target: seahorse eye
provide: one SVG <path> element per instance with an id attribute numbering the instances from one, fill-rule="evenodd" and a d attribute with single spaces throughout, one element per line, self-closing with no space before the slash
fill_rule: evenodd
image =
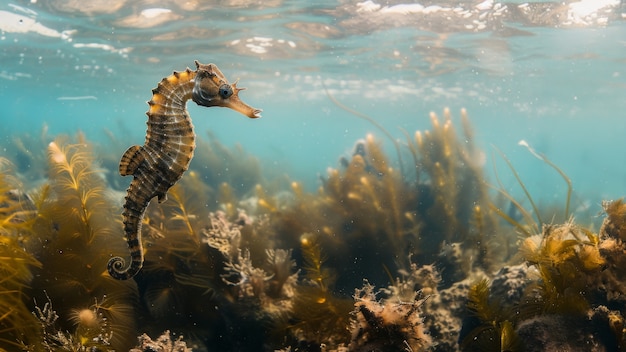
<path id="1" fill-rule="evenodd" d="M 219 94 L 221 98 L 226 99 L 233 95 L 233 90 L 231 86 L 228 84 L 222 84 L 219 89 Z"/>

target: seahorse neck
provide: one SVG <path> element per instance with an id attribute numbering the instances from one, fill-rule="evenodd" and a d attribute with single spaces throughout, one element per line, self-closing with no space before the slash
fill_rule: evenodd
<path id="1" fill-rule="evenodd" d="M 188 70 L 181 72 L 175 72 L 171 75 L 161 80 L 158 85 L 153 91 L 152 99 L 147 103 L 151 106 L 147 113 L 150 118 L 156 115 L 163 115 L 166 117 L 175 117 L 180 114 L 187 116 L 186 111 L 186 103 L 192 96 L 196 71 Z"/>

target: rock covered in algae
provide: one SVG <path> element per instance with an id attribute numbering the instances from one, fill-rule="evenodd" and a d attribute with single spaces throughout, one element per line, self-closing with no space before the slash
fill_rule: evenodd
<path id="1" fill-rule="evenodd" d="M 606 307 L 601 306 L 590 311 L 585 319 L 574 319 L 570 316 L 560 315 L 542 315 L 522 322 L 517 329 L 517 334 L 524 342 L 524 352 L 555 352 L 559 351 L 582 352 L 598 352 L 619 351 L 618 344 L 611 332 L 607 323 L 608 317 L 611 313 Z"/>
<path id="2" fill-rule="evenodd" d="M 499 297 L 503 298 L 503 301 L 509 305 L 519 304 L 524 292 L 530 281 L 528 270 L 529 268 L 526 263 L 502 267 L 495 275 L 491 282 L 491 286 L 490 295 L 492 299 Z"/>

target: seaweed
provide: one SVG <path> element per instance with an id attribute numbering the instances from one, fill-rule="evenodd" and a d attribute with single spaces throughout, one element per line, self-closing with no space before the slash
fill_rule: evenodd
<path id="1" fill-rule="evenodd" d="M 323 248 L 328 251 L 328 266 L 338 268 L 337 290 L 345 292 L 360 284 L 356 281 L 366 276 L 373 283 L 387 283 L 388 273 L 408 268 L 410 264 L 406 260 L 410 254 L 420 263 L 438 262 L 443 268 L 444 282 L 449 285 L 468 276 L 474 270 L 490 271 L 510 255 L 513 240 L 508 235 L 496 236 L 499 232 L 497 213 L 489 206 L 491 201 L 482 171 L 482 154 L 473 144 L 470 123 L 464 110 L 461 114 L 463 137 L 457 137 L 450 112 L 446 108 L 443 120 L 431 113 L 432 130 L 417 131 L 414 138 L 407 138 L 405 149 L 412 157 L 412 164 L 405 159 L 394 161 L 388 158 L 381 143 L 371 134 L 356 142 L 351 155 L 340 160 L 339 167 L 329 169 L 317 194 L 304 193 L 302 183 L 292 182 L 292 200 L 285 206 L 277 199 L 257 190 L 260 207 L 271 215 L 274 227 L 288 247 L 297 247 L 304 233 L 313 233 Z M 447 248 L 458 247 L 458 255 L 450 253 Z M 508 250 L 494 250 L 498 245 Z M 366 250 L 375 247 L 376 251 Z"/>
<path id="2" fill-rule="evenodd" d="M 33 297 L 43 298 L 43 292 L 54 301 L 60 316 L 69 317 L 74 310 L 82 311 L 92 307 L 94 298 L 99 297 L 98 310 L 106 319 L 113 334 L 110 342 L 114 349 L 128 348 L 135 335 L 131 332 L 135 323 L 134 307 L 137 298 L 135 283 L 121 283 L 110 279 L 104 270 L 111 251 L 111 238 L 120 224 L 114 217 L 116 207 L 107 196 L 106 185 L 101 177 L 90 148 L 83 136 L 78 135 L 78 143 L 72 144 L 61 137 L 48 145 L 49 182 L 36 196 L 37 218 L 33 228 L 36 235 L 26 240 L 43 266 L 36 273 L 31 290 Z M 77 327 L 68 319 L 59 321 L 61 331 L 75 331 Z"/>
<path id="3" fill-rule="evenodd" d="M 107 320 L 99 310 L 97 303 L 92 307 L 71 313 L 70 320 L 75 326 L 75 332 L 71 333 L 58 327 L 59 314 L 52 308 L 52 302 L 48 296 L 47 301 L 42 308 L 36 305 L 33 315 L 37 319 L 42 337 L 40 342 L 36 344 L 24 345 L 22 350 L 31 351 L 38 351 L 42 350 L 51 351 L 114 351 L 111 347 L 110 341 L 112 337 L 113 333 L 108 325 Z"/>
<path id="4" fill-rule="evenodd" d="M 604 261 L 600 275 L 592 275 L 590 284 L 598 291 L 594 296 L 600 303 L 620 312 L 624 315 L 626 311 L 626 242 L 622 239 L 626 237 L 625 227 L 623 225 L 626 218 L 626 207 L 622 199 L 604 203 L 603 206 L 606 215 L 598 233 L 599 242 L 597 245 L 600 255 Z"/>
<path id="5" fill-rule="evenodd" d="M 280 206 L 271 206 L 279 210 L 272 217 L 277 220 L 274 225 L 281 238 L 294 240 L 286 244 L 290 247 L 298 247 L 303 235 L 308 233 L 316 235 L 316 239 L 321 246 L 327 250 L 329 267 L 340 268 L 337 289 L 347 292 L 360 284 L 360 278 L 368 276 L 373 283 L 388 279 L 385 267 L 394 269 L 404 264 L 397 262 L 395 258 L 406 258 L 397 254 L 407 251 L 417 251 L 419 239 L 419 220 L 415 215 L 414 207 L 418 202 L 417 195 L 403 183 L 400 173 L 392 167 L 380 144 L 372 135 L 367 135 L 365 139 L 358 141 L 351 159 L 343 166 L 337 169 L 330 169 L 318 194 L 310 194 L 302 191 L 301 183 L 292 183 L 294 198 L 291 205 L 282 210 Z M 378 247 L 379 251 L 368 251 L 372 247 Z M 275 204 L 266 200 L 264 204 Z"/>
<path id="6" fill-rule="evenodd" d="M 514 313 L 503 308 L 503 304 L 499 298 L 491 298 L 490 295 L 489 283 L 487 279 L 483 279 L 472 285 L 469 291 L 467 307 L 471 316 L 478 320 L 477 326 L 464 336 L 460 344 L 462 350 L 473 351 L 479 350 L 484 351 L 522 351 L 521 341 L 513 329 L 517 319 Z"/>
<path id="7" fill-rule="evenodd" d="M 262 183 L 261 168 L 259 160 L 245 151 L 240 145 L 236 145 L 231 149 L 222 144 L 212 133 L 208 132 L 208 140 L 199 139 L 195 159 L 191 166 L 192 170 L 198 173 L 198 177 L 204 183 L 214 189 L 225 183 L 230 185 L 237 196 L 241 197 L 252 191 L 256 185 Z"/>
<path id="8" fill-rule="evenodd" d="M 506 191 L 499 178 L 494 164 L 494 172 L 499 187 L 489 186 L 494 189 L 503 197 L 510 202 L 510 206 L 522 215 L 524 223 L 513 218 L 503 211 L 493 203 L 489 204 L 490 208 L 499 215 L 503 219 L 526 236 L 530 236 L 534 233 L 539 232 L 542 227 L 548 223 L 543 220 L 542 210 L 537 205 L 519 174 L 511 162 L 503 152 L 496 148 L 496 150 L 504 161 L 516 180 L 530 204 L 532 209 L 532 213 L 537 219 L 533 222 L 531 213 L 522 206 L 520 201 L 516 200 L 511 194 Z M 536 151 L 525 140 L 521 140 L 518 144 L 526 148 L 535 157 L 556 171 L 563 179 L 567 186 L 566 198 L 563 208 L 563 214 L 562 221 L 567 221 L 571 215 L 570 210 L 573 191 L 573 185 L 571 180 L 568 175 L 545 155 Z M 557 221 L 555 212 L 552 217 L 552 221 Z"/>
<path id="9" fill-rule="evenodd" d="M 207 200 L 201 188 L 196 192 L 192 191 L 198 182 L 197 175 L 190 171 L 189 176 L 168 191 L 168 201 L 162 204 L 152 204 L 147 208 L 143 226 L 145 249 L 146 247 L 144 269 L 135 277 L 139 290 L 141 305 L 142 324 L 146 333 L 157 334 L 167 329 L 182 330 L 187 335 L 200 340 L 206 337 L 209 322 L 214 315 L 213 309 L 205 309 L 206 304 L 212 301 L 215 289 L 215 283 L 219 277 L 216 271 L 216 263 L 203 242 L 205 228 L 210 223 L 208 211 L 205 206 Z M 188 319 L 196 319 L 203 322 L 192 328 L 185 328 Z"/>
<path id="10" fill-rule="evenodd" d="M 420 249 L 428 253 L 436 253 L 441 241 L 449 243 L 461 243 L 464 250 L 479 253 L 484 252 L 486 244 L 495 237 L 497 230 L 495 214 L 489 208 L 490 201 L 481 168 L 484 156 L 473 144 L 473 133 L 465 110 L 461 110 L 461 120 L 463 128 L 463 138 L 457 138 L 449 109 L 445 109 L 442 122 L 434 112 L 430 114 L 432 129 L 428 131 L 417 131 L 413 140 L 408 139 L 408 146 L 415 159 L 416 185 L 430 200 L 430 204 L 422 210 L 423 231 L 428 234 L 420 244 Z M 479 244 L 477 248 L 468 247 L 470 243 Z M 484 269 L 490 269 L 488 264 Z M 469 273 L 469 268 L 464 269 Z"/>
<path id="11" fill-rule="evenodd" d="M 504 297 L 490 295 L 490 286 L 485 278 L 470 288 L 467 305 L 470 319 L 466 320 L 461 337 L 461 347 L 465 350 L 520 350 L 523 346 L 517 335 L 518 329 L 534 320 L 549 316 L 559 317 L 566 316 L 583 321 L 590 310 L 596 306 L 599 286 L 595 282 L 597 277 L 605 276 L 606 261 L 601 252 L 601 241 L 599 236 L 584 227 L 575 224 L 573 219 L 561 225 L 544 225 L 541 234 L 524 238 L 521 243 L 519 256 L 538 274 L 533 280 L 524 285 L 525 289 L 518 299 L 510 302 L 504 302 Z"/>
<path id="12" fill-rule="evenodd" d="M 625 247 L 620 237 L 622 228 L 620 224 L 624 214 L 622 201 L 603 204 L 607 215 L 598 234 L 585 227 L 577 224 L 572 219 L 560 225 L 543 225 L 541 234 L 525 237 L 521 242 L 519 255 L 524 261 L 523 266 L 527 276 L 518 276 L 517 280 L 525 280 L 524 284 L 517 283 L 514 294 L 509 292 L 513 288 L 498 287 L 497 291 L 484 280 L 474 285 L 468 294 L 468 305 L 469 317 L 465 322 L 461 345 L 464 350 L 496 350 L 504 346 L 502 335 L 509 339 L 519 336 L 523 341 L 523 349 L 532 351 L 540 350 L 585 336 L 593 336 L 593 341 L 586 341 L 591 344 L 605 346 L 607 350 L 622 350 L 626 344 L 623 314 L 626 308 L 626 302 L 623 298 L 626 287 L 623 283 L 626 273 L 623 269 L 626 264 Z M 522 345 L 516 343 L 511 350 L 517 350 Z M 502 294 L 502 289 L 509 290 L 508 294 Z M 494 292 L 499 292 L 500 296 L 494 296 Z M 545 333 L 537 335 L 539 329 Z M 502 341 L 499 347 L 497 341 Z"/>
<path id="13" fill-rule="evenodd" d="M 589 286 L 590 278 L 601 273 L 605 261 L 599 250 L 599 236 L 586 229 L 575 225 L 572 221 L 559 226 L 545 225 L 542 235 L 527 238 L 522 242 L 521 255 L 529 263 L 536 267 L 540 276 L 540 281 L 533 286 L 534 305 L 540 310 L 536 314 L 585 314 L 589 307 L 588 296 L 593 287 Z"/>
<path id="14" fill-rule="evenodd" d="M 5 141 L 3 145 L 4 149 L 4 153 L 11 161 L 14 166 L 16 175 L 19 175 L 19 178 L 22 183 L 31 184 L 40 182 L 46 177 L 46 172 L 44 168 L 38 167 L 46 164 L 46 155 L 45 153 L 46 147 L 53 137 L 49 135 L 49 127 L 45 124 L 43 124 L 39 135 L 27 133 L 19 136 L 15 135 Z"/>
<path id="15" fill-rule="evenodd" d="M 303 283 L 297 286 L 291 318 L 291 323 L 286 327 L 297 340 L 299 344 L 318 345 L 322 343 L 334 344 L 349 341 L 348 331 L 344 328 L 348 325 L 349 313 L 353 307 L 352 301 L 335 295 L 332 290 L 337 278 L 326 265 L 326 258 L 322 251 L 322 248 L 315 235 L 307 235 L 302 238 L 303 268 L 305 275 L 305 279 Z"/>
<path id="16" fill-rule="evenodd" d="M 48 182 L 26 193 L 5 166 L 0 171 L 0 266 L 7 273 L 0 284 L 0 348 L 38 350 L 129 350 L 141 333 L 139 350 L 164 349 L 185 351 L 194 346 L 225 350 L 273 349 L 345 351 L 386 350 L 519 350 L 527 342 L 517 337 L 535 322 L 574 320 L 578 327 L 603 330 L 607 346 L 626 346 L 623 314 L 626 310 L 626 206 L 622 200 L 604 203 L 606 218 L 598 234 L 571 219 L 560 225 L 546 225 L 546 212 L 526 192 L 522 202 L 506 192 L 496 174 L 497 187 L 489 186 L 483 175 L 484 154 L 475 146 L 467 112 L 461 111 L 459 134 L 448 109 L 441 116 L 430 114 L 431 129 L 407 135 L 404 142 L 391 138 L 397 156 L 388 157 L 383 143 L 372 132 L 356 142 L 352 151 L 324 176 L 317 192 L 307 192 L 303 182 L 289 181 L 290 189 L 284 190 L 285 177 L 269 181 L 262 176 L 259 161 L 239 147 L 227 148 L 214 138 L 198 144 L 203 150 L 185 178 L 170 190 L 168 202 L 148 207 L 143 225 L 146 254 L 144 270 L 128 282 L 112 281 L 105 271 L 107 259 L 124 243 L 110 240 L 118 235 L 121 196 L 110 177 L 113 157 L 96 154 L 84 136 L 58 138 L 47 146 Z M 573 190 L 570 179 L 545 156 L 527 148 L 561 175 L 569 188 L 564 206 L 557 213 L 569 216 Z M 520 262 L 516 285 L 503 284 L 506 268 L 494 273 L 509 258 Z M 505 206 L 509 205 L 523 217 L 508 216 Z M 170 337 L 168 331 L 184 335 L 187 343 Z M 523 189 L 522 178 L 502 154 Z M 523 234 L 520 245 L 515 244 L 515 232 Z M 43 164 L 33 174 L 46 174 Z M 531 211 L 524 209 L 523 202 L 530 202 Z"/>
<path id="17" fill-rule="evenodd" d="M 32 209 L 29 198 L 22 193 L 16 179 L 12 174 L 8 160 L 0 157 L 0 273 L 2 273 L 0 283 L 0 349 L 14 349 L 19 346 L 18 341 L 37 340 L 40 336 L 35 326 L 36 322 L 24 300 L 29 285 L 33 278 L 34 271 L 42 265 L 36 258 L 24 250 L 22 238 L 31 233 L 33 220 L 36 215 Z"/>

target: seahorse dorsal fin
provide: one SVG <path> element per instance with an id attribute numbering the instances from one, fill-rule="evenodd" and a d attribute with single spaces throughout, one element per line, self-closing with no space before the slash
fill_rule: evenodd
<path id="1" fill-rule="evenodd" d="M 167 194 L 165 193 L 158 195 L 158 202 L 161 203 L 165 202 L 167 199 Z"/>
<path id="2" fill-rule="evenodd" d="M 135 145 L 128 148 L 121 158 L 119 166 L 119 171 L 122 176 L 134 175 L 139 166 L 144 160 L 144 156 L 141 150 L 141 146 Z"/>

